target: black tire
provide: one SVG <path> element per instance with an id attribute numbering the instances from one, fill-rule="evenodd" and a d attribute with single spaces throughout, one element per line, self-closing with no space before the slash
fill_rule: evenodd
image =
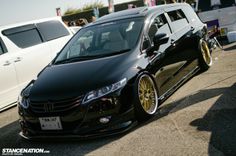
<path id="1" fill-rule="evenodd" d="M 209 69 L 211 67 L 213 59 L 212 61 L 212 58 L 211 53 L 207 43 L 205 40 L 201 39 L 199 42 L 199 65 L 201 69 L 201 71 L 205 71 Z"/>
<path id="2" fill-rule="evenodd" d="M 146 74 L 142 74 L 139 76 L 138 77 L 135 82 L 133 92 L 134 90 L 134 102 L 135 116 L 138 121 L 142 121 L 146 120 L 151 117 L 155 115 L 156 112 L 158 107 L 158 94 L 155 83 L 154 82 L 150 75 Z M 144 84 L 145 82 L 147 87 L 148 86 L 145 91 Z"/>

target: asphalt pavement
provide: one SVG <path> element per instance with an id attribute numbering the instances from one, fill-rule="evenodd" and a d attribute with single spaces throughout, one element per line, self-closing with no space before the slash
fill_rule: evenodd
<path id="1" fill-rule="evenodd" d="M 0 149 L 7 148 L 43 148 L 51 153 L 42 155 L 53 155 L 57 156 L 64 155 L 68 156 L 85 155 L 146 155 L 171 155 L 175 156 L 192 155 L 236 155 L 236 43 L 224 46 L 224 50 L 216 50 L 213 54 L 213 65 L 208 71 L 197 75 L 190 80 L 179 89 L 161 105 L 156 116 L 148 121 L 137 126 L 127 133 L 119 135 L 97 139 L 80 141 L 76 140 L 58 141 L 28 141 L 23 139 L 18 135 L 20 128 L 17 119 L 18 119 L 17 108 L 15 107 L 0 113 Z"/>

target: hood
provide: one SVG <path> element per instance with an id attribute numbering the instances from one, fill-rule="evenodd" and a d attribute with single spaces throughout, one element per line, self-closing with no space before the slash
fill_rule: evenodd
<path id="1" fill-rule="evenodd" d="M 84 61 L 70 63 L 66 64 L 54 65 L 46 67 L 40 74 L 32 87 L 29 95 L 31 100 L 39 101 L 52 100 L 56 100 L 72 98 L 78 97 L 79 95 L 83 95 L 90 91 L 115 83 L 119 81 L 124 78 L 128 79 L 136 74 L 137 70 L 134 68 L 139 60 L 137 57 L 132 57 L 132 52 L 127 52 L 129 53 L 125 53 L 113 56 Z"/>

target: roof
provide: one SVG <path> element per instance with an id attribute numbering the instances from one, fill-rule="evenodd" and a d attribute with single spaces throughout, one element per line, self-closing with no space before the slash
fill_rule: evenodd
<path id="1" fill-rule="evenodd" d="M 161 5 L 150 7 L 141 7 L 125 10 L 117 12 L 112 13 L 104 16 L 98 19 L 94 24 L 97 24 L 112 21 L 122 19 L 128 18 L 143 17 L 147 16 L 158 10 L 164 10 L 162 9 L 173 7 L 186 5 L 186 3 L 175 3 L 173 4 L 167 4 Z"/>

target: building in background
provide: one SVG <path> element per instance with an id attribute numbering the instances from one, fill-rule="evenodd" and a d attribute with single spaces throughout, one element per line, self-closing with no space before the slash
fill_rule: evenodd
<path id="1" fill-rule="evenodd" d="M 156 0 L 143 0 L 145 6 L 155 6 L 156 4 Z"/>
<path id="2" fill-rule="evenodd" d="M 57 16 L 61 16 L 61 8 L 56 8 L 56 14 Z"/>
<path id="3" fill-rule="evenodd" d="M 114 8 L 114 0 L 108 0 L 108 12 L 111 13 L 115 11 Z"/>

